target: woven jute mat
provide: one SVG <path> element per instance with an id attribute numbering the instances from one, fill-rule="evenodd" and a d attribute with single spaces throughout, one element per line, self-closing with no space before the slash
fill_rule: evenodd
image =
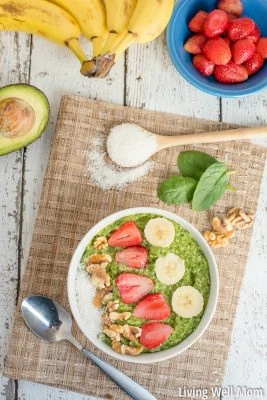
<path id="1" fill-rule="evenodd" d="M 19 309 L 22 299 L 29 294 L 41 294 L 49 296 L 61 303 L 69 309 L 67 297 L 66 282 L 68 267 L 73 251 L 81 238 L 100 219 L 116 211 L 130 207 L 149 206 L 170 210 L 184 217 L 201 231 L 210 228 L 210 220 L 214 214 L 223 214 L 231 207 L 236 206 L 256 211 L 260 187 L 266 156 L 266 149 L 244 142 L 194 146 L 190 147 L 206 151 L 237 171 L 231 178 L 231 184 L 239 188 L 236 193 L 227 193 L 210 212 L 194 213 L 189 206 L 168 206 L 157 199 L 157 187 L 164 178 L 177 173 L 176 160 L 178 152 L 189 147 L 175 148 L 163 151 L 154 157 L 155 162 L 154 169 L 149 175 L 121 190 L 104 191 L 95 186 L 88 175 L 88 149 L 92 138 L 101 133 L 108 132 L 111 127 L 122 122 L 135 122 L 148 129 L 163 134 L 183 134 L 229 128 L 229 125 L 190 118 L 125 107 L 79 97 L 67 96 L 62 99 L 58 120 L 57 130 L 47 171 L 27 267 L 21 289 L 15 320 L 10 351 L 6 361 L 4 374 L 9 377 L 34 381 L 101 397 L 109 396 L 117 400 L 129 398 L 118 387 L 68 343 L 48 344 L 35 337 L 24 325 Z M 219 398 L 211 395 L 211 389 L 221 385 L 229 349 L 232 327 L 247 259 L 252 230 L 247 230 L 236 235 L 227 248 L 215 250 L 220 274 L 220 294 L 216 314 L 208 329 L 199 341 L 183 354 L 168 361 L 149 365 L 140 365 L 121 362 L 106 356 L 93 347 L 74 324 L 74 334 L 82 343 L 126 373 L 150 391 L 159 399 L 177 399 L 184 388 L 202 388 L 210 391 L 209 398 Z M 188 399 L 200 398 L 187 394 L 182 397 Z"/>

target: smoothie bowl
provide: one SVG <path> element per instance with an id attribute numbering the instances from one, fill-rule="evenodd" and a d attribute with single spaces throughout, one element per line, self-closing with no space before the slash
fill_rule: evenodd
<path id="1" fill-rule="evenodd" d="M 219 286 L 218 270 L 213 254 L 200 233 L 190 224 L 180 217 L 170 212 L 155 208 L 141 207 L 120 211 L 107 217 L 94 226 L 84 237 L 78 246 L 71 261 L 68 277 L 68 295 L 73 316 L 86 337 L 98 348 L 108 354 L 124 361 L 139 363 L 148 363 L 161 361 L 182 353 L 200 337 L 208 326 L 216 309 Z"/>

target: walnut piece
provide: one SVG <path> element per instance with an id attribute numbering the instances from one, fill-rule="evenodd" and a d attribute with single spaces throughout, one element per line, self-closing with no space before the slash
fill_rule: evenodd
<path id="1" fill-rule="evenodd" d="M 103 328 L 103 333 L 109 337 L 113 340 L 117 342 L 120 342 L 121 338 L 121 334 L 123 330 L 123 328 L 121 325 L 113 324 Z"/>
<path id="2" fill-rule="evenodd" d="M 117 311 L 119 307 L 119 300 L 112 300 L 114 301 L 109 301 L 107 304 L 107 309 L 109 313 L 114 312 L 112 311 Z"/>
<path id="3" fill-rule="evenodd" d="M 122 326 L 123 328 L 122 335 L 127 339 L 134 342 L 137 342 L 139 337 L 141 336 L 142 329 L 138 327 L 126 324 Z"/>
<path id="4" fill-rule="evenodd" d="M 110 277 L 106 270 L 108 263 L 103 263 L 101 264 L 91 264 L 86 267 L 87 272 L 91 273 L 92 274 L 91 279 L 92 284 L 96 287 L 100 289 L 111 286 L 110 285 Z"/>
<path id="5" fill-rule="evenodd" d="M 105 304 L 112 299 L 113 296 L 112 291 L 112 287 L 110 286 L 99 290 L 99 288 L 96 292 L 95 296 L 93 300 L 93 304 L 98 308 L 100 308 Z"/>
<path id="6" fill-rule="evenodd" d="M 103 250 L 107 248 L 108 248 L 108 242 L 106 238 L 103 236 L 99 236 L 101 237 L 96 238 L 93 244 L 93 247 L 98 250 Z"/>
<path id="7" fill-rule="evenodd" d="M 221 218 L 217 216 L 213 218 L 211 224 L 212 227 L 214 232 L 217 232 L 223 234 L 227 234 L 227 233 L 232 231 L 233 229 L 233 227 L 229 219 L 227 218 Z"/>
<path id="8" fill-rule="evenodd" d="M 108 254 L 100 254 L 97 253 L 90 255 L 88 259 L 88 264 L 95 264 L 110 263 L 112 260 L 111 256 Z"/>
<path id="9" fill-rule="evenodd" d="M 116 341 L 112 341 L 112 349 L 118 353 L 123 354 L 134 355 L 132 356 L 138 355 L 143 352 L 143 347 L 141 346 L 128 346 Z"/>
<path id="10" fill-rule="evenodd" d="M 216 248 L 226 247 L 229 243 L 229 239 L 230 239 L 235 235 L 235 231 L 233 230 L 224 234 L 213 231 L 208 231 L 204 232 L 203 236 L 211 247 Z"/>
<path id="11" fill-rule="evenodd" d="M 235 229 L 243 230 L 247 229 L 253 224 L 255 217 L 256 216 L 252 213 L 247 213 L 243 210 L 239 208 L 231 208 L 228 213 L 228 217 L 233 227 L 237 228 Z"/>
<path id="12" fill-rule="evenodd" d="M 109 318 L 111 322 L 120 321 L 124 321 L 129 319 L 131 315 L 131 313 L 129 312 L 124 312 L 120 313 L 116 312 L 111 312 L 110 314 L 109 312 L 108 318 Z"/>

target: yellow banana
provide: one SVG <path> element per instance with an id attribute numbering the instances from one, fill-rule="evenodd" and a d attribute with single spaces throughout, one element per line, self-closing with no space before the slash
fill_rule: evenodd
<path id="1" fill-rule="evenodd" d="M 93 42 L 93 46 L 94 52 L 93 56 L 100 55 L 100 50 L 103 46 L 106 40 L 108 33 L 106 22 L 106 17 L 105 8 L 101 0 L 47 0 L 57 5 L 69 13 L 77 21 L 84 36 Z"/>
<path id="2" fill-rule="evenodd" d="M 147 0 L 145 1 L 139 0 L 128 26 L 128 31 L 114 50 L 116 54 L 115 60 L 133 43 L 147 43 L 158 37 L 165 29 L 170 19 L 174 5 L 174 0 Z"/>
<path id="3" fill-rule="evenodd" d="M 102 55 L 87 62 L 82 66 L 81 73 L 87 76 L 103 77 L 107 75 L 111 68 L 122 53 L 133 43 L 146 43 L 152 41 L 162 33 L 168 23 L 172 13 L 174 5 L 174 0 L 138 0 L 138 1 L 128 25 L 127 31 L 123 36 L 122 40 L 114 47 L 112 53 Z"/>
<path id="4" fill-rule="evenodd" d="M 73 17 L 64 10 L 57 6 L 45 0 L 0 0 L 0 30 L 26 32 L 26 33 L 35 34 L 58 44 L 67 46 L 82 63 L 86 61 L 87 57 L 80 45 L 80 29 Z"/>
<path id="5" fill-rule="evenodd" d="M 107 20 L 107 25 L 109 33 L 105 46 L 101 50 L 101 54 L 105 54 L 107 52 L 112 52 L 113 48 L 119 43 L 123 36 L 127 31 L 128 25 L 137 3 L 137 0 L 103 0 L 106 8 Z"/>

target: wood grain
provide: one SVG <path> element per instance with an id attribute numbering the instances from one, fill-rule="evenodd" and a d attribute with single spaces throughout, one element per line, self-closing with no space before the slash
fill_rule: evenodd
<path id="1" fill-rule="evenodd" d="M 3 367 L 3 362 L 8 350 L 10 336 L 13 320 L 13 315 L 17 296 L 20 262 L 20 255 L 23 250 L 20 245 L 20 231 L 22 200 L 21 192 L 22 186 L 23 164 L 24 150 L 6 156 L 0 157 L 0 180 L 1 184 L 0 199 L 0 224 L 1 228 L 0 243 L 1 264 L 0 267 L 1 272 L 0 287 L 0 372 Z M 27 82 L 28 78 L 30 46 L 30 36 L 1 32 L 0 53 L 0 82 L 1 86 L 15 82 Z M 14 383 L 0 376 L 0 398 L 11 400 L 15 399 L 15 387 Z"/>

